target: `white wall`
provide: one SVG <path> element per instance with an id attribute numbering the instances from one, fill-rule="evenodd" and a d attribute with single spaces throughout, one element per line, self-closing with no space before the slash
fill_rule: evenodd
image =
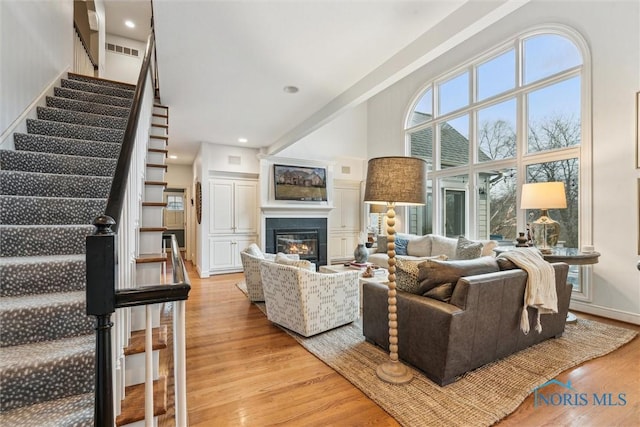
<path id="1" fill-rule="evenodd" d="M 98 41 L 99 39 L 98 46 L 98 77 L 104 78 L 105 70 L 105 59 L 106 51 L 105 47 L 106 33 L 104 0 L 94 0 L 95 9 L 98 17 Z"/>
<path id="2" fill-rule="evenodd" d="M 73 1 L 0 1 L 0 94 L 0 134 L 4 134 L 29 106 L 36 101 L 47 88 L 55 83 L 65 70 L 70 69 L 73 59 Z"/>
<path id="3" fill-rule="evenodd" d="M 636 178 L 640 177 L 640 170 L 635 169 L 634 102 L 635 92 L 640 90 L 640 3 L 628 1 L 592 1 L 585 3 L 566 1 L 547 2 L 534 0 L 458 47 L 448 52 L 371 99 L 368 104 L 368 157 L 404 154 L 403 121 L 410 103 L 426 82 L 519 33 L 541 24 L 558 23 L 568 25 L 582 34 L 590 48 L 592 60 L 593 210 L 593 244 L 602 255 L 599 263 L 594 266 L 593 298 L 591 303 L 572 303 L 572 308 L 640 324 L 640 274 L 636 268 L 638 258 L 638 201 Z"/>
<path id="4" fill-rule="evenodd" d="M 140 72 L 140 70 L 146 47 L 145 43 L 111 34 L 106 34 L 106 43 L 112 43 L 116 45 L 137 49 L 139 54 L 137 57 L 107 50 L 105 50 L 105 68 L 103 78 L 124 82 L 136 85 Z"/>

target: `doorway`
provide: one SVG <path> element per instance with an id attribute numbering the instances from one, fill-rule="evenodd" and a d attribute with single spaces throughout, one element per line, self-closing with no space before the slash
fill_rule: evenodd
<path id="1" fill-rule="evenodd" d="M 186 217 L 185 213 L 186 201 L 185 189 L 166 188 L 164 192 L 163 198 L 166 205 L 163 215 L 163 226 L 168 229 L 162 234 L 175 234 L 177 240 L 181 251 L 184 251 L 186 247 L 185 240 Z"/>
<path id="2" fill-rule="evenodd" d="M 444 226 L 445 230 L 445 235 L 448 237 L 457 237 L 465 234 L 466 222 L 466 190 L 450 189 L 444 188 L 445 211 L 444 214 L 445 222 Z"/>

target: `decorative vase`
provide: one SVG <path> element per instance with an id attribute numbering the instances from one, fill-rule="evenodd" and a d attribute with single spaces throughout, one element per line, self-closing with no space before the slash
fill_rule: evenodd
<path id="1" fill-rule="evenodd" d="M 517 241 L 516 247 L 527 247 L 529 246 L 528 242 L 528 238 L 526 237 L 524 232 L 519 232 L 519 236 L 516 239 L 516 243 Z"/>
<path id="2" fill-rule="evenodd" d="M 356 263 L 363 263 L 367 262 L 368 256 L 369 254 L 367 249 L 366 249 L 364 244 L 358 244 L 354 251 L 354 258 Z"/>

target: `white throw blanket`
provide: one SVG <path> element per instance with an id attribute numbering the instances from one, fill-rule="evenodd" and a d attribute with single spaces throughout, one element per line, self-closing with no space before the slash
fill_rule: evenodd
<path id="1" fill-rule="evenodd" d="M 527 311 L 527 307 L 532 307 L 537 309 L 537 323 L 534 329 L 539 333 L 543 330 L 540 321 L 540 314 L 546 314 L 557 313 L 557 297 L 555 281 L 555 271 L 552 265 L 545 261 L 542 256 L 537 250 L 516 248 L 516 249 L 501 253 L 499 257 L 508 259 L 516 265 L 528 273 L 528 278 L 525 290 L 523 311 L 521 317 L 521 330 L 527 335 L 529 331 L 529 320 Z"/>

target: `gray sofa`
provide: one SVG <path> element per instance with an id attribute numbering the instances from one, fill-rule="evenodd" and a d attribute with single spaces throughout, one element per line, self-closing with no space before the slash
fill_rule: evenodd
<path id="1" fill-rule="evenodd" d="M 399 291 L 397 296 L 398 318 L 399 355 L 400 359 L 423 371 L 427 376 L 439 385 L 445 385 L 455 381 L 464 373 L 550 338 L 560 336 L 564 331 L 572 288 L 567 282 L 568 264 L 554 263 L 558 302 L 558 313 L 541 315 L 542 333 L 535 332 L 534 327 L 537 313 L 529 307 L 530 332 L 526 335 L 520 330 L 520 320 L 523 304 L 527 273 L 520 269 L 515 269 L 459 278 L 455 286 L 449 303 L 420 295 Z M 367 281 L 363 287 L 363 330 L 366 340 L 388 350 L 387 285 Z"/>

